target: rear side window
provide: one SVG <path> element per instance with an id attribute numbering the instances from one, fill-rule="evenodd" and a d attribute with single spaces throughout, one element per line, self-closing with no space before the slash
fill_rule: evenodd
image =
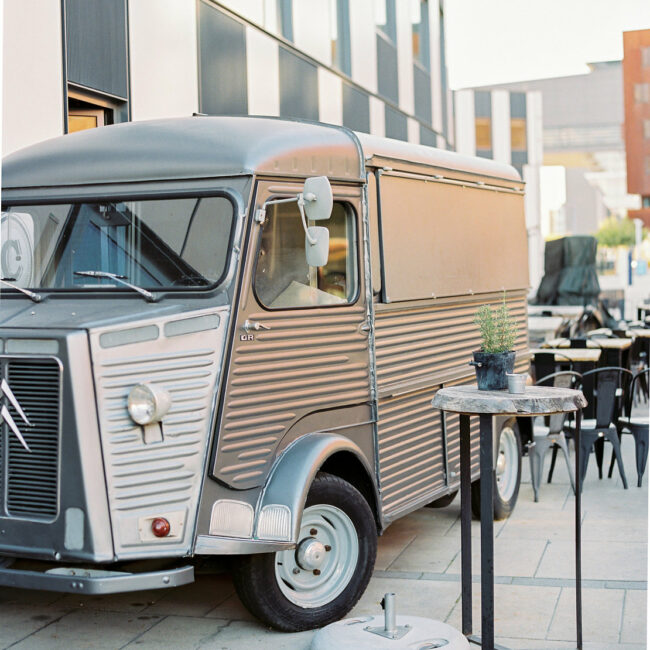
<path id="1" fill-rule="evenodd" d="M 353 210 L 346 204 L 335 202 L 330 220 L 308 224 L 328 227 L 330 235 L 329 256 L 327 266 L 315 268 L 307 265 L 305 257 L 305 236 L 298 207 L 295 203 L 277 204 L 268 207 L 266 220 L 262 232 L 255 274 L 254 290 L 260 304 L 270 309 L 278 309 L 340 305 L 355 302 L 358 293 L 357 235 Z"/>

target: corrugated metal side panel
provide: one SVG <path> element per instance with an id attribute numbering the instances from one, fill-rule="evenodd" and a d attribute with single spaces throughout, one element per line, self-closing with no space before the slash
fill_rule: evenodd
<path id="1" fill-rule="evenodd" d="M 378 404 L 378 446 L 383 516 L 390 518 L 416 501 L 444 486 L 444 451 L 440 411 L 431 408 L 431 401 L 437 389 L 429 389 L 404 396 L 380 400 Z"/>
<path id="2" fill-rule="evenodd" d="M 377 385 L 380 396 L 390 395 L 393 389 L 403 393 L 410 383 L 420 388 L 426 385 L 445 385 L 465 374 L 469 381 L 474 381 L 474 372 L 468 364 L 472 357 L 472 352 L 480 347 L 480 339 L 474 317 L 477 309 L 482 304 L 499 302 L 499 298 L 483 299 L 473 298 L 451 303 L 426 305 L 392 309 L 388 307 L 376 310 L 376 330 L 375 334 L 377 365 Z M 527 311 L 524 291 L 507 297 L 511 315 L 517 320 L 518 334 L 515 349 L 518 353 L 527 352 Z"/>
<path id="3" fill-rule="evenodd" d="M 366 313 L 363 304 L 339 310 L 325 309 L 286 313 L 263 312 L 248 315 L 249 319 L 267 325 L 271 330 L 255 332 L 254 340 L 241 342 L 237 332 L 221 425 L 216 468 L 218 478 L 237 489 L 258 486 L 266 475 L 275 456 L 276 447 L 288 429 L 303 416 L 321 409 L 328 409 L 345 404 L 362 402 L 370 399 L 367 334 L 358 331 Z M 326 415 L 322 424 L 326 428 Z"/>

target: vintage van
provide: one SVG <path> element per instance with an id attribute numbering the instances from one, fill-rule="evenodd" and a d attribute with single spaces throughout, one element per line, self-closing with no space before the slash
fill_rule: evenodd
<path id="1" fill-rule="evenodd" d="M 363 593 L 373 569 L 378 535 L 394 520 L 424 505 L 449 503 L 459 485 L 459 421 L 430 407 L 439 387 L 475 381 L 469 360 L 479 341 L 473 315 L 480 305 L 506 299 L 518 323 L 517 365 L 524 370 L 529 358 L 526 332 L 527 252 L 522 182 L 513 167 L 426 147 L 362 135 L 331 125 L 267 118 L 197 116 L 105 127 L 52 139 L 7 156 L 3 163 L 0 336 L 0 585 L 93 594 L 168 587 L 192 582 L 195 558 L 232 555 L 236 587 L 245 605 L 264 622 L 286 631 L 316 627 L 344 616 Z M 522 440 L 531 437 L 525 422 L 498 421 L 495 454 L 495 517 L 508 516 L 519 490 Z M 478 479 L 478 426 L 472 428 L 473 478 Z"/>

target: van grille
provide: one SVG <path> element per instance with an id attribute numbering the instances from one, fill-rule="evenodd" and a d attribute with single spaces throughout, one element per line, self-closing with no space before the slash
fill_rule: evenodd
<path id="1" fill-rule="evenodd" d="M 6 381 L 11 392 L 24 411 L 31 425 L 25 423 L 6 395 L 2 395 L 2 405 L 6 407 L 31 451 L 27 451 L 5 421 L 0 424 L 0 492 L 4 514 L 15 517 L 45 519 L 55 518 L 58 509 L 60 400 L 61 378 L 60 367 L 56 359 L 0 358 L 1 375 Z"/>

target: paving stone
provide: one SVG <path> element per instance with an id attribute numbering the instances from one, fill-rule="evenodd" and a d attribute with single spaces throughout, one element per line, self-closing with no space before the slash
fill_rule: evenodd
<path id="1" fill-rule="evenodd" d="M 619 643 L 620 629 L 622 617 L 624 594 L 624 590 L 582 590 L 583 632 L 583 639 L 599 643 Z M 555 613 L 548 632 L 547 638 L 553 640 L 574 640 L 576 636 L 576 620 L 575 589 L 563 588 Z"/>
<path id="2" fill-rule="evenodd" d="M 497 544 L 516 540 L 546 540 L 550 541 L 559 540 L 573 541 L 575 536 L 575 515 L 573 511 L 562 511 L 547 509 L 540 509 L 535 512 L 521 513 L 517 512 L 517 516 L 507 520 L 497 538 Z"/>
<path id="3" fill-rule="evenodd" d="M 387 569 L 391 571 L 423 571 L 441 573 L 446 571 L 460 552 L 460 540 L 453 537 L 418 535 L 409 545 L 391 564 Z"/>
<path id="4" fill-rule="evenodd" d="M 523 540 L 515 545 L 511 540 L 496 539 L 494 546 L 494 564 L 495 576 L 513 576 L 530 577 L 534 576 L 547 544 L 545 539 L 529 539 Z M 472 573 L 480 573 L 480 545 L 479 540 L 474 540 L 472 546 Z M 447 570 L 448 573 L 461 573 L 460 551 Z"/>
<path id="5" fill-rule="evenodd" d="M 224 574 L 222 575 L 204 575 L 198 576 L 195 583 L 166 591 L 164 596 L 144 610 L 146 614 L 157 615 L 204 616 L 235 593 L 230 575 Z"/>
<path id="6" fill-rule="evenodd" d="M 7 587 L 0 588 L 0 606 L 6 603 L 11 603 L 31 605 L 39 605 L 44 606 L 53 604 L 62 599 L 63 595 L 57 592 L 26 589 L 22 589 Z"/>
<path id="7" fill-rule="evenodd" d="M 66 609 L 53 606 L 31 605 L 13 602 L 1 602 L 0 607 L 0 647 L 5 648 L 23 639 L 68 613 Z"/>
<path id="8" fill-rule="evenodd" d="M 634 591 L 628 590 L 625 594 L 624 608 L 621 635 L 620 640 L 625 643 L 637 643 L 641 642 L 647 638 L 647 591 Z"/>
<path id="9" fill-rule="evenodd" d="M 41 629 L 11 648 L 19 650 L 46 650 L 59 649 L 63 650 L 100 649 L 114 650 L 125 645 L 158 622 L 159 617 L 85 609 L 72 612 Z"/>
<path id="10" fill-rule="evenodd" d="M 365 593 L 347 618 L 364 615 L 381 615 L 383 610 L 380 605 L 385 593 L 393 591 L 396 595 L 396 610 L 398 614 L 426 617 L 444 621 L 449 615 L 460 596 L 460 584 L 451 582 L 418 581 L 398 579 L 372 578 Z"/>
<path id="11" fill-rule="evenodd" d="M 215 619 L 198 619 L 194 617 L 169 616 L 162 619 L 143 634 L 132 641 L 125 647 L 132 648 L 159 650 L 163 648 L 183 648 L 190 649 L 210 647 L 218 647 L 218 645 L 212 645 L 223 628 L 231 623 L 227 620 Z"/>
<path id="12" fill-rule="evenodd" d="M 248 650 L 252 649 L 277 650 L 306 650 L 310 648 L 314 631 L 295 633 L 283 633 L 262 627 L 257 623 L 252 623 L 241 621 L 235 621 L 226 627 L 221 629 L 214 639 L 198 647 L 208 650 Z"/>
<path id="13" fill-rule="evenodd" d="M 559 597 L 561 589 L 554 587 L 537 587 L 495 584 L 495 637 L 503 637 L 544 639 Z M 479 635 L 481 624 L 481 603 L 480 598 L 481 590 L 479 584 L 473 584 L 472 612 L 474 633 Z M 459 600 L 447 622 L 460 630 L 462 620 L 461 601 Z"/>
<path id="14" fill-rule="evenodd" d="M 168 590 L 164 589 L 147 591 L 91 596 L 72 594 L 66 594 L 60 600 L 56 601 L 56 605 L 70 609 L 82 607 L 106 611 L 123 612 L 139 612 L 153 605 L 158 601 L 169 595 Z"/>
<path id="15" fill-rule="evenodd" d="M 256 621 L 255 618 L 244 606 L 235 592 L 216 607 L 205 614 L 206 617 L 213 618 L 228 619 L 242 621 Z"/>
<path id="16" fill-rule="evenodd" d="M 382 537 L 378 541 L 377 555 L 375 565 L 375 570 L 386 570 L 390 565 L 405 549 L 416 537 L 416 533 L 411 530 L 404 530 L 396 525 L 389 527 Z"/>
<path id="17" fill-rule="evenodd" d="M 647 544 L 621 541 L 617 542 L 606 542 L 584 541 L 582 545 L 582 575 L 583 579 L 606 580 L 627 580 L 634 581 L 645 580 L 647 575 Z M 558 541 L 549 543 L 535 577 L 566 577 L 575 575 L 575 552 L 573 542 Z"/>

